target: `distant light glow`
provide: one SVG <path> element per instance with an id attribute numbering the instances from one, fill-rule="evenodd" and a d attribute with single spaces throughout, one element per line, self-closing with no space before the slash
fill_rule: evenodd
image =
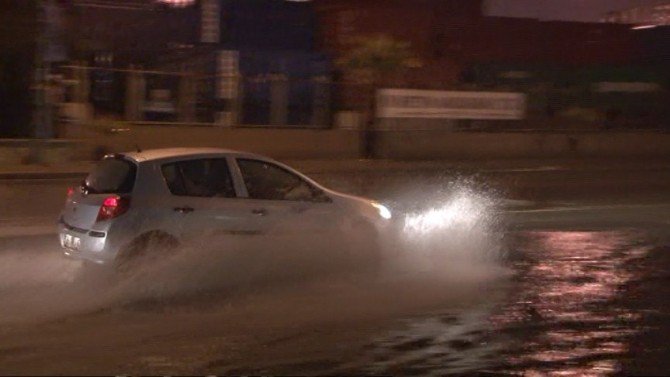
<path id="1" fill-rule="evenodd" d="M 186 7 L 191 5 L 196 1 L 194 0 L 157 0 L 158 3 L 166 4 L 172 7 L 178 7 L 176 8 Z"/>
<path id="2" fill-rule="evenodd" d="M 651 29 L 657 27 L 657 25 L 641 25 L 639 26 L 633 27 L 632 30 L 638 30 Z"/>

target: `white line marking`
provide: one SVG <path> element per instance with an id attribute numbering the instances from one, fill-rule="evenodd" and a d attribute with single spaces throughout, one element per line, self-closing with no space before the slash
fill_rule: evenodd
<path id="1" fill-rule="evenodd" d="M 593 210 L 605 210 L 628 209 L 636 209 L 653 208 L 670 207 L 670 203 L 662 203 L 660 204 L 633 204 L 611 205 L 599 205 L 567 207 L 555 207 L 539 209 L 519 210 L 510 210 L 504 212 L 511 213 L 532 213 L 555 212 L 569 212 Z"/>

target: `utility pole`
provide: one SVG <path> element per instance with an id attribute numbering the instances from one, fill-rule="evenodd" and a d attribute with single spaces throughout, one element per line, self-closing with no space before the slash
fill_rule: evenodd
<path id="1" fill-rule="evenodd" d="M 61 9 L 55 0 L 34 0 L 37 24 L 37 37 L 34 61 L 35 68 L 34 79 L 34 106 L 32 135 L 37 138 L 54 138 L 53 110 L 55 105 L 50 97 L 52 91 L 49 83 L 51 64 L 55 62 L 64 61 L 67 54 L 61 40 L 62 26 L 62 18 Z"/>
<path id="2" fill-rule="evenodd" d="M 53 128 L 50 109 L 47 100 L 47 77 L 49 68 L 45 58 L 45 54 L 48 42 L 46 33 L 47 19 L 46 8 L 43 0 L 34 0 L 35 4 L 37 24 L 37 40 L 35 52 L 34 63 L 35 67 L 34 72 L 33 88 L 34 104 L 32 126 L 32 133 L 35 138 L 51 138 L 53 135 Z"/>

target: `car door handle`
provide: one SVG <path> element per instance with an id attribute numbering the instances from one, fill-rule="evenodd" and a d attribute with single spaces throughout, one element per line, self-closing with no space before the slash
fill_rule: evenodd
<path id="1" fill-rule="evenodd" d="M 266 216 L 268 212 L 266 209 L 253 209 L 251 213 L 257 216 Z"/>
<path id="2" fill-rule="evenodd" d="M 178 212 L 184 214 L 190 213 L 194 211 L 195 210 L 191 207 L 176 207 L 172 209 L 176 212 Z"/>

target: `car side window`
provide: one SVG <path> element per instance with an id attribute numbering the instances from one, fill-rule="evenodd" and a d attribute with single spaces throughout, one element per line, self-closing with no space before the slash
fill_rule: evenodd
<path id="1" fill-rule="evenodd" d="M 162 166 L 162 173 L 170 191 L 173 195 L 180 196 L 203 197 L 213 197 L 232 198 L 236 197 L 234 186 L 226 159 L 218 158 L 220 159 L 206 159 L 192 160 L 166 164 Z"/>
<path id="2" fill-rule="evenodd" d="M 237 161 L 250 198 L 254 199 L 273 200 L 308 201 L 315 199 L 315 189 L 308 183 L 298 176 L 278 166 L 264 161 L 247 159 L 238 159 Z"/>

